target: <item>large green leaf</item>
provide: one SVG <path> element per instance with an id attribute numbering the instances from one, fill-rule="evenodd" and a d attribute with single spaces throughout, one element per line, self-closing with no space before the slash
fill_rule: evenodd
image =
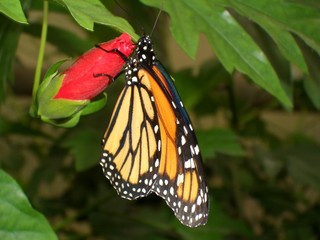
<path id="1" fill-rule="evenodd" d="M 75 1 L 73 0 L 57 0 L 67 7 L 74 19 L 83 27 L 87 29 L 92 31 L 94 27 L 94 23 L 97 23 L 109 26 L 113 28 L 122 32 L 126 32 L 131 35 L 136 41 L 138 38 L 133 29 L 127 21 L 122 18 L 115 16 L 107 10 L 105 6 L 98 0 L 90 0 L 92 1 L 80 0 Z"/>
<path id="2" fill-rule="evenodd" d="M 28 23 L 23 11 L 20 1 L 21 0 L 1 0 L 0 3 L 0 11 L 10 18 L 18 22 L 27 24 Z"/>
<path id="3" fill-rule="evenodd" d="M 0 240 L 24 240 L 28 239 L 37 240 L 53 240 L 57 239 L 57 237 L 43 215 L 34 209 L 33 209 L 28 200 L 19 186 L 13 179 L 2 170 L 0 168 Z"/>
<path id="4" fill-rule="evenodd" d="M 219 0 L 224 7 L 229 7 L 234 9 L 244 16 L 255 22 L 265 29 L 267 33 L 271 36 L 284 56 L 291 62 L 297 65 L 302 71 L 307 72 L 307 68 L 300 50 L 291 33 L 294 32 L 307 42 L 318 42 L 318 44 L 313 44 L 316 48 L 320 46 L 320 37 L 318 40 L 314 39 L 318 36 L 314 36 L 317 31 L 317 25 L 315 23 L 313 18 L 318 18 L 320 21 L 320 14 L 313 9 L 301 4 L 300 5 L 284 0 L 266 0 L 256 1 L 252 0 L 246 1 L 237 0 L 233 1 L 223 0 Z M 304 23 L 308 28 L 300 26 L 303 21 L 307 21 Z M 303 32 L 307 32 L 304 35 Z"/>
<path id="5" fill-rule="evenodd" d="M 237 22 L 228 11 L 223 8 L 218 0 L 210 2 L 204 0 L 176 1 L 166 1 L 163 5 L 160 1 L 152 0 L 143 0 L 146 4 L 162 8 L 169 13 L 171 20 L 171 30 L 173 35 L 182 48 L 192 57 L 195 56 L 196 50 L 198 46 L 198 39 L 201 32 L 205 33 L 217 56 L 226 69 L 231 73 L 236 69 L 241 72 L 247 75 L 258 85 L 273 95 L 287 107 L 291 108 L 292 104 L 281 85 L 279 79 L 269 61 L 263 52 L 251 37 Z"/>
<path id="6" fill-rule="evenodd" d="M 227 7 L 232 7 L 254 21 L 257 19 L 264 24 L 268 22 L 276 29 L 294 33 L 306 42 L 310 47 L 314 49 L 320 54 L 320 36 L 319 32 L 320 14 L 320 7 L 316 8 L 312 3 L 310 7 L 306 1 L 300 3 L 289 0 L 258 0 L 260 1 L 252 0 L 215 0 Z M 282 35 L 277 36 L 282 38 Z"/>

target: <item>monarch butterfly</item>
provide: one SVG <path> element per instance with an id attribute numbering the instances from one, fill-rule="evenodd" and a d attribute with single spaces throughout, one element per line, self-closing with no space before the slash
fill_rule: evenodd
<path id="1" fill-rule="evenodd" d="M 104 173 L 120 196 L 131 200 L 146 196 L 152 192 L 163 198 L 182 224 L 192 227 L 207 224 L 209 203 L 208 198 L 208 189 L 205 182 L 201 156 L 194 131 L 187 113 L 183 106 L 172 79 L 163 66 L 156 58 L 154 52 L 150 36 L 144 34 L 140 39 L 133 55 L 129 59 L 118 51 L 114 51 L 127 61 L 124 69 L 126 84 L 118 99 L 109 124 L 102 141 L 103 145 L 103 154 L 100 163 Z"/>

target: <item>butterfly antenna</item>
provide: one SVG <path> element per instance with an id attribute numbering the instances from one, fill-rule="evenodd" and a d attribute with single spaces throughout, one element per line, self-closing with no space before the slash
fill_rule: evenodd
<path id="1" fill-rule="evenodd" d="M 152 30 L 150 34 L 150 38 L 151 37 L 153 33 L 158 22 L 160 16 L 163 10 L 163 7 L 160 8 L 162 9 L 160 9 L 155 21 L 154 25 L 153 26 Z"/>

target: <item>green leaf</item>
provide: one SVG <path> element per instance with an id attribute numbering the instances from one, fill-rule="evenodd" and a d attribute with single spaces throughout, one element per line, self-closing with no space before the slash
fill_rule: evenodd
<path id="1" fill-rule="evenodd" d="M 314 78 L 311 76 L 306 76 L 306 78 L 304 80 L 304 87 L 310 99 L 315 107 L 319 110 L 320 110 L 320 79 L 319 75 Z"/>
<path id="2" fill-rule="evenodd" d="M 50 67 L 47 71 L 44 77 L 44 80 L 42 81 L 40 86 L 38 92 L 44 91 L 50 84 L 53 78 L 58 75 L 58 68 L 69 59 L 64 59 L 55 63 L 51 66 Z M 50 94 L 53 95 L 54 93 Z"/>
<path id="3" fill-rule="evenodd" d="M 54 26 L 48 26 L 48 30 L 47 41 L 55 46 L 62 52 L 69 56 L 78 56 L 82 54 L 94 46 L 92 39 L 84 39 L 77 34 L 65 29 Z M 24 29 L 24 33 L 27 33 L 40 39 L 41 31 L 41 24 L 34 23 Z"/>
<path id="4" fill-rule="evenodd" d="M 32 104 L 30 108 L 29 112 L 32 117 L 36 117 L 38 116 L 38 112 L 41 107 L 40 99 L 45 98 L 42 101 L 48 102 L 51 99 L 55 92 L 57 92 L 57 86 L 56 88 L 50 87 L 51 88 L 47 87 L 54 82 L 58 82 L 59 87 L 61 83 L 59 83 L 60 80 L 61 82 L 63 78 L 57 76 L 58 72 L 58 68 L 68 59 L 64 59 L 57 62 L 50 67 L 47 71 L 44 77 L 44 79 L 41 83 L 37 92 L 37 96 L 36 100 Z M 43 92 L 45 92 L 45 91 L 49 92 L 43 97 L 42 96 Z"/>
<path id="5" fill-rule="evenodd" d="M 303 52 L 307 63 L 309 68 L 309 74 L 306 74 L 303 83 L 306 93 L 313 104 L 319 111 L 320 109 L 320 67 L 319 69 L 320 63 L 320 56 L 313 51 L 313 50 L 309 48 L 304 45 L 302 45 Z"/>
<path id="6" fill-rule="evenodd" d="M 66 139 L 62 144 L 65 147 L 70 148 L 70 152 L 75 158 L 75 166 L 77 171 L 83 171 L 93 166 L 97 165 L 102 151 L 100 143 L 102 137 L 100 132 L 90 129 L 85 129 L 78 132 L 72 136 Z"/>
<path id="7" fill-rule="evenodd" d="M 41 117 L 42 122 L 43 121 L 51 124 L 58 127 L 71 128 L 75 126 L 79 123 L 81 115 L 81 110 L 79 110 L 79 111 L 75 113 L 69 117 L 60 119 L 52 119 L 44 117 Z"/>
<path id="8" fill-rule="evenodd" d="M 92 1 L 80 0 L 75 1 L 73 0 L 57 0 L 67 7 L 74 19 L 84 28 L 92 31 L 94 27 L 94 23 L 97 23 L 109 26 L 117 30 L 122 32 L 126 32 L 131 35 L 136 41 L 138 38 L 133 29 L 130 25 L 125 19 L 118 17 L 114 16 L 111 12 L 109 12 L 103 4 L 98 0 L 90 0 Z"/>
<path id="9" fill-rule="evenodd" d="M 153 0 L 143 0 L 144 3 L 162 8 L 171 15 L 171 30 L 173 35 L 182 48 L 192 57 L 195 55 L 198 44 L 198 39 L 201 32 L 205 33 L 217 56 L 226 69 L 231 73 L 236 69 L 241 72 L 247 75 L 258 85 L 273 95 L 287 107 L 291 108 L 292 104 L 281 85 L 278 77 L 264 53 L 247 33 L 235 20 L 230 13 L 219 6 L 204 0 L 176 1 L 168 1 L 163 6 L 159 1 Z M 221 4 L 218 0 L 214 1 Z"/>
<path id="10" fill-rule="evenodd" d="M 192 67 L 178 72 L 174 73 L 175 80 L 175 84 L 181 98 L 186 109 L 191 109 L 198 110 L 200 101 L 204 98 L 212 93 L 218 86 L 225 82 L 230 81 L 230 76 L 226 70 L 222 66 L 222 65 L 211 60 L 210 60 L 202 64 L 198 75 L 194 76 Z M 202 107 L 209 107 L 211 112 L 213 110 L 211 104 L 206 105 L 208 106 L 203 105 Z"/>
<path id="11" fill-rule="evenodd" d="M 245 9 L 245 11 L 250 19 L 252 11 L 260 14 L 265 17 L 265 21 L 271 21 L 275 27 L 278 26 L 277 28 L 293 33 L 297 35 L 306 42 L 309 46 L 315 50 L 320 54 L 320 34 L 316 34 L 319 32 L 320 12 L 318 7 L 318 9 L 313 6 L 308 6 L 307 4 L 286 0 L 261 0 L 257 1 L 253 0 L 243 1 L 237 0 L 233 1 L 223 0 L 221 2 L 225 3 L 225 6 L 229 6 L 237 8 L 241 6 Z"/>
<path id="12" fill-rule="evenodd" d="M 4 100 L 5 98 L 6 91 L 8 87 L 9 83 L 13 81 L 13 62 L 15 58 L 18 41 L 21 31 L 21 25 L 14 22 L 4 16 L 0 15 L 0 64 L 0 102 Z"/>
<path id="13" fill-rule="evenodd" d="M 103 95 L 99 98 L 93 101 L 92 101 L 82 110 L 81 115 L 87 115 L 91 114 L 100 110 L 104 107 L 107 102 L 107 96 L 104 92 Z"/>
<path id="14" fill-rule="evenodd" d="M 292 18 L 296 18 L 303 17 L 300 15 L 304 15 L 307 13 L 300 13 L 305 7 L 301 5 L 302 9 L 296 8 L 297 6 L 282 0 L 269 0 L 253 1 L 255 0 L 244 1 L 234 0 L 236 1 L 220 0 L 221 4 L 225 7 L 233 8 L 242 15 L 257 23 L 259 25 L 270 35 L 277 45 L 284 56 L 291 62 L 297 65 L 300 69 L 306 73 L 308 71 L 301 52 L 298 46 L 290 32 L 291 31 L 290 24 L 293 22 L 288 19 L 288 15 L 292 15 Z M 313 23 L 313 27 L 315 27 Z"/>
<path id="15" fill-rule="evenodd" d="M 21 23 L 28 24 L 27 20 L 25 16 L 21 5 L 20 0 L 2 0 L 0 3 L 0 12 L 1 12 L 10 18 L 17 22 Z"/>
<path id="16" fill-rule="evenodd" d="M 320 153 L 320 145 L 313 143 L 296 143 L 284 152 L 284 156 L 287 160 L 288 165 L 287 166 L 289 174 L 296 182 L 302 184 L 312 186 L 320 192 L 320 163 L 319 159 Z"/>
<path id="17" fill-rule="evenodd" d="M 73 115 L 77 113 L 85 107 L 90 101 L 88 100 L 75 100 L 55 99 L 51 99 L 51 100 L 40 102 L 38 113 L 44 121 L 44 119 L 49 119 L 54 120 L 72 117 Z"/>
<path id="18" fill-rule="evenodd" d="M 24 122 L 22 123 L 20 119 L 15 121 L 10 120 L 3 116 L 1 116 L 0 121 L 0 135 L 1 137 L 5 137 L 9 136 L 13 134 L 18 135 L 20 135 L 32 138 L 39 137 L 50 138 L 51 137 L 44 132 L 36 128 L 32 128 L 25 123 Z"/>
<path id="19" fill-rule="evenodd" d="M 0 169 L 0 210 L 1 214 L 0 219 L 0 239 L 7 240 L 11 239 L 18 240 L 24 240 L 28 239 L 37 240 L 41 240 L 45 239 L 50 240 L 58 239 L 50 226 L 47 221 L 41 213 L 32 208 L 27 198 L 17 183 L 8 175 L 4 171 Z"/>
<path id="20" fill-rule="evenodd" d="M 201 151 L 204 158 L 213 158 L 217 152 L 233 156 L 243 156 L 244 154 L 243 148 L 241 146 L 237 137 L 231 130 L 225 129 L 221 129 L 215 128 L 217 129 L 212 129 L 208 131 L 197 131 L 197 135 Z"/>

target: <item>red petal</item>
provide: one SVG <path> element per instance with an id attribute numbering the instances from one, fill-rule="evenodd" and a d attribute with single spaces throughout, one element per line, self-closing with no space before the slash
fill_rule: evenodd
<path id="1" fill-rule="evenodd" d="M 98 48 L 93 48 L 81 56 L 64 72 L 65 76 L 59 91 L 53 99 L 64 99 L 81 100 L 92 99 L 104 90 L 110 83 L 110 78 L 105 76 L 94 77 L 95 74 L 106 74 L 115 77 L 121 70 L 124 64 L 123 60 L 117 53 L 108 53 Z M 101 48 L 108 50 L 117 49 L 128 57 L 135 47 L 131 40 L 131 38 L 128 34 L 124 33 L 121 36 L 113 40 L 100 44 Z"/>

